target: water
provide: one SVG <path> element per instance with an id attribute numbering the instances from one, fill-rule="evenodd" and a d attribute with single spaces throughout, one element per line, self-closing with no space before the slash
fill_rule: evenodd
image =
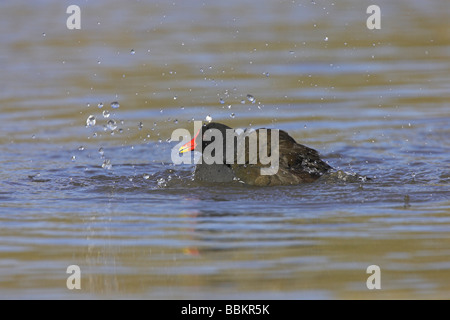
<path id="1" fill-rule="evenodd" d="M 0 4 L 2 30 L 0 56 L 4 75 L 0 80 L 0 298 L 291 298 L 450 298 L 450 214 L 449 169 L 450 28 L 448 22 L 449 3 L 445 1 L 378 1 L 382 13 L 381 30 L 366 29 L 368 2 L 259 1 L 257 5 L 235 1 L 207 3 L 154 1 L 150 3 L 101 1 L 81 5 L 81 30 L 68 30 L 64 23 L 68 16 L 63 3 L 41 0 L 32 4 L 18 1 Z M 299 186 L 259 188 L 239 184 L 211 184 L 192 181 L 193 165 L 172 165 L 170 135 L 175 128 L 187 128 L 193 134 L 193 120 L 219 121 L 234 127 L 264 127 L 285 129 L 298 141 L 316 149 L 337 171 L 332 178 Z M 82 290 L 69 291 L 66 286 L 68 265 L 80 266 Z M 368 290 L 366 268 L 377 264 L 381 270 L 381 290 Z M 353 172 L 374 178 L 364 182 L 349 178 Z"/>

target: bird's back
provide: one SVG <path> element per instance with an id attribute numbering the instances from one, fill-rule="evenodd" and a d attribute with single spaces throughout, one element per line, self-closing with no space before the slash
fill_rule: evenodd
<path id="1" fill-rule="evenodd" d="M 332 169 L 328 164 L 321 160 L 317 151 L 313 149 L 297 143 L 289 134 L 282 130 L 278 130 L 278 152 L 279 156 L 278 163 L 278 171 L 272 175 L 265 175 L 261 174 L 261 168 L 269 168 L 270 164 L 266 165 L 262 164 L 259 155 L 256 164 L 248 161 L 244 164 L 233 164 L 232 168 L 237 178 L 246 183 L 252 185 L 266 186 L 299 184 L 305 182 L 312 182 L 316 180 L 325 173 Z M 258 138 L 258 151 L 259 149 L 259 144 L 262 140 L 267 143 L 267 154 L 269 157 L 274 150 L 271 150 L 271 142 L 272 134 L 271 129 L 264 129 L 267 134 L 266 139 L 261 140 L 261 129 L 256 130 Z M 248 156 L 248 148 L 246 152 Z"/>

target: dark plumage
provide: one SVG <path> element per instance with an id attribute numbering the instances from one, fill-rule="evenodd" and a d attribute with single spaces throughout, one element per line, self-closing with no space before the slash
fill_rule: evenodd
<path id="1" fill-rule="evenodd" d="M 200 145 L 200 137 L 204 137 L 206 132 L 210 129 L 217 129 L 222 133 L 223 139 L 223 155 L 221 163 L 208 164 L 203 154 L 202 163 L 196 165 L 195 174 L 195 179 L 213 182 L 226 182 L 238 180 L 250 185 L 264 186 L 291 185 L 312 182 L 316 180 L 324 174 L 332 169 L 328 164 L 321 160 L 317 151 L 303 145 L 299 144 L 287 133 L 281 130 L 277 130 L 279 135 L 279 157 L 278 170 L 275 174 L 269 175 L 264 175 L 260 173 L 262 168 L 270 168 L 271 164 L 262 164 L 259 153 L 249 152 L 249 138 L 245 139 L 245 163 L 240 164 L 236 162 L 238 149 L 237 138 L 235 138 L 234 149 L 234 163 L 227 163 L 225 154 L 226 146 L 226 130 L 231 128 L 225 125 L 218 123 L 210 123 L 201 127 L 201 133 L 196 136 L 192 141 L 181 148 L 180 152 L 196 150 L 202 152 L 206 149 L 212 151 L 208 146 L 215 141 L 208 141 L 204 138 Z M 267 157 L 272 156 L 271 143 L 272 129 L 267 129 Z M 261 133 L 263 129 L 256 129 L 257 147 L 255 150 L 259 150 L 262 137 Z M 211 156 L 214 157 L 216 150 L 211 152 Z M 207 134 L 211 134 L 212 130 Z"/>

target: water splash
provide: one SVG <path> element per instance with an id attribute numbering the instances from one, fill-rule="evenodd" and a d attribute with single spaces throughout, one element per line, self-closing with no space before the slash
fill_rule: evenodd
<path id="1" fill-rule="evenodd" d="M 110 160 L 109 159 L 105 159 L 102 164 L 102 168 L 104 168 L 106 170 L 110 170 L 112 169 L 112 165 Z"/>
<path id="2" fill-rule="evenodd" d="M 167 183 L 165 179 L 163 178 L 159 178 L 157 181 L 157 185 L 159 188 L 163 188 L 167 187 Z"/>

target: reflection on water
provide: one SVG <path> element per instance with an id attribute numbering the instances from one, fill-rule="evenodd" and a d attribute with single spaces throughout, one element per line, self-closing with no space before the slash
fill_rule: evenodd
<path id="1" fill-rule="evenodd" d="M 0 96 L 0 298 L 285 298 L 448 298 L 450 273 L 449 118 L 450 30 L 446 16 L 450 9 L 446 1 L 379 1 L 382 13 L 381 30 L 366 29 L 368 2 L 259 1 L 257 5 L 232 1 L 207 4 L 190 2 L 113 3 L 101 1 L 81 5 L 82 29 L 76 31 L 65 28 L 65 4 L 43 0 L 31 4 L 18 2 L 0 3 L 2 29 L 0 58 L 3 68 Z M 275 127 L 288 131 L 296 140 L 315 149 L 338 171 L 328 178 L 300 186 L 259 188 L 238 184 L 211 184 L 192 181 L 193 167 L 172 165 L 170 133 L 177 127 L 193 131 L 193 121 L 209 118 L 236 127 Z M 70 292 L 66 287 L 68 265 L 79 265 L 82 272 L 82 290 Z M 367 267 L 374 264 L 382 268 L 382 290 L 367 290 Z M 356 173 L 371 176 L 370 182 L 350 178 Z"/>

